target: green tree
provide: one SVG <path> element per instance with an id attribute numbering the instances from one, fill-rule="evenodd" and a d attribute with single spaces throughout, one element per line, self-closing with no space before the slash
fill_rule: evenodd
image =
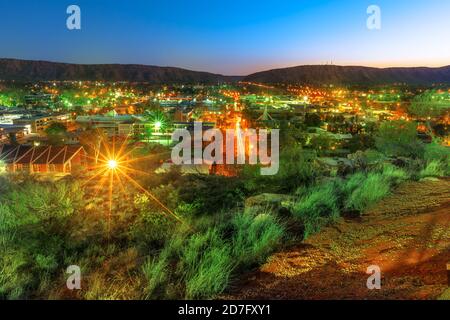
<path id="1" fill-rule="evenodd" d="M 354 153 L 360 150 L 364 151 L 365 150 L 370 149 L 374 147 L 375 143 L 373 136 L 366 134 L 356 134 L 354 135 L 353 135 L 349 142 L 347 144 L 347 148 L 353 153 Z"/>
<path id="2" fill-rule="evenodd" d="M 378 150 L 385 154 L 387 156 L 394 156 L 417 157 L 421 155 L 423 151 L 423 145 L 418 138 L 417 133 L 416 123 L 405 121 L 389 121 L 381 124 L 381 125 L 375 139 L 375 144 Z"/>
<path id="3" fill-rule="evenodd" d="M 309 114 L 308 112 L 305 117 L 305 125 L 308 127 L 319 127 L 322 123 L 322 121 L 319 115 L 315 113 Z"/>
<path id="4" fill-rule="evenodd" d="M 67 138 L 67 127 L 63 124 L 58 122 L 54 122 L 56 123 L 52 123 L 45 131 L 45 135 L 46 134 L 49 140 L 50 144 L 56 145 L 63 144 L 65 139 Z"/>
<path id="5" fill-rule="evenodd" d="M 333 140 L 329 135 L 324 133 L 320 133 L 320 134 L 313 136 L 310 141 L 310 144 L 313 149 L 316 150 L 319 155 L 323 154 L 331 148 L 333 144 Z"/>

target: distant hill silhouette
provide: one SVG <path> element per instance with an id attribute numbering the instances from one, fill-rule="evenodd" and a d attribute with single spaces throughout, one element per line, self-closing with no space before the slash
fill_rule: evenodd
<path id="1" fill-rule="evenodd" d="M 208 84 L 220 82 L 232 82 L 240 79 L 241 77 L 226 76 L 204 72 L 200 72 L 171 67 L 164 67 L 141 65 L 115 64 L 94 64 L 90 65 L 78 64 L 57 63 L 44 61 L 37 61 L 10 59 L 0 59 L 0 79 L 5 80 L 28 81 L 44 81 L 85 80 L 121 81 L 146 82 L 155 84 L 174 83 L 201 83 Z"/>
<path id="2" fill-rule="evenodd" d="M 367 85 L 400 83 L 429 85 L 435 83 L 450 83 L 450 66 L 438 68 L 415 67 L 376 68 L 356 66 L 314 65 L 299 66 L 287 68 L 277 69 L 255 73 L 245 77 L 243 81 L 263 83 L 293 83 L 319 85 L 320 84 L 343 84 L 351 85 L 356 84 Z"/>
<path id="3" fill-rule="evenodd" d="M 263 83 L 293 83 L 317 85 L 328 84 L 353 84 L 366 85 L 399 83 L 428 85 L 436 83 L 450 83 L 450 66 L 438 68 L 415 67 L 407 68 L 376 68 L 357 66 L 309 65 L 263 71 L 243 77 L 235 76 L 227 76 L 205 72 L 201 72 L 172 67 L 165 67 L 131 64 L 74 64 L 12 59 L 0 59 L 0 80 L 33 81 L 91 80 L 114 81 L 146 82 L 154 84 L 183 83 L 193 83 L 212 84 L 220 82 L 234 82 L 239 80 Z"/>

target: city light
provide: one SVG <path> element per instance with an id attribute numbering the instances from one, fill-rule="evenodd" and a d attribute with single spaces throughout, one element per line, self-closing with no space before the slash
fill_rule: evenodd
<path id="1" fill-rule="evenodd" d="M 160 121 L 156 121 L 154 124 L 154 126 L 155 130 L 159 131 L 160 130 L 162 126 L 162 122 Z"/>
<path id="2" fill-rule="evenodd" d="M 118 162 L 116 160 L 112 159 L 108 161 L 107 164 L 108 168 L 111 170 L 115 170 L 118 166 Z"/>
<path id="3" fill-rule="evenodd" d="M 99 178 L 100 180 L 97 185 L 97 191 L 104 190 L 103 186 L 107 185 L 109 209 L 108 212 L 108 223 L 109 223 L 112 215 L 113 199 L 113 193 L 118 192 L 115 186 L 119 186 L 122 192 L 126 193 L 124 182 L 127 181 L 139 190 L 144 193 L 161 207 L 163 211 L 182 223 L 185 223 L 181 218 L 165 205 L 154 195 L 145 188 L 131 176 L 132 174 L 149 175 L 149 173 L 133 168 L 133 163 L 153 156 L 145 157 L 141 157 L 130 159 L 130 157 L 132 150 L 127 151 L 128 137 L 122 143 L 117 149 L 115 143 L 111 144 L 104 140 L 100 141 L 104 148 L 97 149 L 98 155 L 97 159 L 93 158 L 92 160 L 99 161 L 98 165 L 92 167 L 90 168 L 96 172 L 85 182 L 85 186 L 90 181 Z"/>

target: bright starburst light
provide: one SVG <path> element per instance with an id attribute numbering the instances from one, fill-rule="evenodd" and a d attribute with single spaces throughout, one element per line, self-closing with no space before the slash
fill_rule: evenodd
<path id="1" fill-rule="evenodd" d="M 112 207 L 114 187 L 118 185 L 125 194 L 124 182 L 129 182 L 140 191 L 144 193 L 161 207 L 165 213 L 167 213 L 178 221 L 184 223 L 175 213 L 166 206 L 157 198 L 132 177 L 132 175 L 144 175 L 151 176 L 150 173 L 135 169 L 132 164 L 155 156 L 153 155 L 142 157 L 132 158 L 131 156 L 135 148 L 127 149 L 129 136 L 123 141 L 118 150 L 114 140 L 111 144 L 107 142 L 107 138 L 103 137 L 98 145 L 94 147 L 95 157 L 89 157 L 97 164 L 90 168 L 95 173 L 86 181 L 85 185 L 95 179 L 101 179 L 96 186 L 97 192 L 105 190 L 104 185 L 108 183 L 109 206 L 108 219 L 110 219 L 112 214 Z"/>

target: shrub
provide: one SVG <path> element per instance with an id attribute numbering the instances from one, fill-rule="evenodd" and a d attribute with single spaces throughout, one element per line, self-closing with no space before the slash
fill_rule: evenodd
<path id="1" fill-rule="evenodd" d="M 423 170 L 421 170 L 420 175 L 421 178 L 430 177 L 441 177 L 445 176 L 447 172 L 447 165 L 442 161 L 437 160 L 433 160 L 429 162 Z"/>
<path id="2" fill-rule="evenodd" d="M 185 276 L 186 292 L 186 298 L 190 299 L 203 298 L 210 298 L 223 292 L 229 283 L 229 279 L 234 267 L 234 263 L 231 254 L 231 250 L 228 244 L 223 241 L 217 229 L 211 228 L 206 234 L 195 234 L 189 239 L 182 253 L 183 272 Z"/>
<path id="3" fill-rule="evenodd" d="M 131 226 L 129 230 L 131 237 L 138 247 L 143 250 L 157 250 L 163 247 L 170 234 L 170 230 L 173 228 L 174 224 L 173 218 L 167 216 L 168 214 L 164 212 L 141 212 Z"/>
<path id="4" fill-rule="evenodd" d="M 249 194 L 268 193 L 288 193 L 293 191 L 300 186 L 310 184 L 314 181 L 318 174 L 316 167 L 313 165 L 315 157 L 315 153 L 309 150 L 305 150 L 298 146 L 292 146 L 281 150 L 279 161 L 279 169 L 278 173 L 272 176 L 261 176 L 259 166 L 246 165 L 240 173 L 240 177 L 246 190 Z"/>
<path id="5" fill-rule="evenodd" d="M 27 296 L 27 292 L 34 283 L 33 275 L 25 271 L 28 266 L 28 258 L 23 252 L 15 250 L 8 250 L 7 248 L 3 248 L 0 252 L 1 257 L 0 262 L 0 299 L 20 299 Z"/>
<path id="6" fill-rule="evenodd" d="M 1 195 L 0 218 L 0 239 L 2 246 L 0 250 L 0 268 L 1 272 L 0 283 L 0 296 L 13 299 L 26 297 L 32 292 L 47 290 L 51 279 L 56 277 L 59 270 L 70 247 L 71 227 L 70 219 L 80 206 L 82 194 L 77 184 L 68 184 L 59 182 L 54 184 L 36 183 L 29 183 L 13 188 L 11 192 Z"/>
<path id="7" fill-rule="evenodd" d="M 254 264 L 263 263 L 272 251 L 279 246 L 285 234 L 285 230 L 275 218 L 269 214 L 266 213 L 257 215 L 256 217 L 251 214 L 241 213 L 232 218 L 232 224 L 235 230 L 232 243 L 232 249 L 233 255 L 238 263 L 243 267 L 249 267 Z"/>
<path id="8" fill-rule="evenodd" d="M 396 156 L 417 157 L 423 154 L 423 143 L 418 138 L 416 124 L 412 122 L 402 121 L 386 121 L 381 124 L 375 139 L 377 149 L 388 156 Z"/>
<path id="9" fill-rule="evenodd" d="M 215 175 L 206 176 L 198 175 L 188 175 L 180 177 L 174 183 L 177 187 L 179 191 L 179 202 L 195 204 L 195 215 L 198 216 L 211 214 L 223 209 L 228 209 L 235 206 L 243 201 L 243 195 L 241 190 L 243 189 L 242 181 L 238 178 Z"/>
<path id="10" fill-rule="evenodd" d="M 433 165 L 437 171 L 443 170 L 444 172 L 443 176 L 450 176 L 450 148 L 446 146 L 441 145 L 437 142 L 433 142 L 433 143 L 426 145 L 425 149 L 424 158 L 427 163 L 427 167 L 434 161 L 440 162 L 440 164 L 435 163 L 428 169 L 432 170 Z M 440 167 L 440 169 L 437 168 Z"/>
<path id="11" fill-rule="evenodd" d="M 337 219 L 339 216 L 339 212 L 338 197 L 335 191 L 335 183 L 326 183 L 321 185 L 311 188 L 308 193 L 299 200 L 293 207 L 293 213 L 295 217 L 301 221 L 305 229 L 305 238 L 316 232 L 320 231 L 321 228 L 330 222 Z"/>
<path id="12" fill-rule="evenodd" d="M 424 158 L 426 161 L 439 160 L 447 160 L 450 156 L 450 148 L 446 146 L 444 146 L 440 144 L 436 141 L 426 145 L 425 148 L 424 154 Z"/>
<path id="13" fill-rule="evenodd" d="M 342 187 L 342 191 L 345 197 L 349 197 L 357 188 L 361 186 L 366 179 L 366 174 L 362 173 L 361 171 L 350 176 L 347 180 L 343 182 Z"/>
<path id="14" fill-rule="evenodd" d="M 232 272 L 234 263 L 231 258 L 229 246 L 224 245 L 216 247 L 211 246 L 204 252 L 196 268 L 196 272 L 186 280 L 186 296 L 188 299 L 201 298 L 210 298 L 223 292 L 228 285 L 230 276 Z"/>
<path id="15" fill-rule="evenodd" d="M 178 226 L 176 231 L 166 243 L 158 258 L 151 258 L 146 261 L 142 268 L 143 273 L 146 280 L 145 297 L 150 298 L 167 297 L 171 288 L 184 289 L 184 295 L 175 297 L 188 299 L 211 298 L 223 292 L 228 285 L 233 272 L 238 268 L 244 269 L 257 263 L 263 262 L 272 251 L 280 244 L 284 234 L 284 229 L 273 216 L 266 214 L 255 215 L 244 213 L 239 213 L 230 219 L 228 215 L 220 215 L 228 218 L 215 218 L 211 216 L 204 217 L 201 221 L 195 220 L 195 227 L 196 233 L 192 234 L 192 229 L 182 225 Z M 163 287 L 166 292 L 160 292 Z"/>
<path id="16" fill-rule="evenodd" d="M 404 181 L 408 180 L 410 177 L 406 171 L 402 169 L 398 168 L 393 165 L 389 164 L 384 164 L 382 167 L 381 173 L 384 179 L 386 179 L 390 184 L 394 186 L 399 184 Z"/>
<path id="17" fill-rule="evenodd" d="M 376 173 L 369 173 L 366 178 L 359 187 L 354 190 L 346 202 L 346 209 L 357 210 L 361 212 L 374 204 L 386 196 L 390 191 L 390 184 L 388 180 L 384 178 L 382 174 Z"/>
<path id="18" fill-rule="evenodd" d="M 144 274 L 147 281 L 147 284 L 145 288 L 145 293 L 144 295 L 146 299 L 154 298 L 155 292 L 165 284 L 167 283 L 170 271 L 168 257 L 163 253 L 157 258 L 151 258 L 147 259 L 142 268 Z"/>
<path id="19" fill-rule="evenodd" d="M 279 172 L 274 176 L 270 176 L 270 184 L 272 188 L 276 185 L 274 192 L 290 192 L 303 185 L 307 185 L 313 182 L 317 176 L 316 168 L 312 165 L 315 158 L 315 154 L 309 150 L 304 150 L 300 147 L 297 146 L 282 150 L 279 162 L 280 163 Z"/>

